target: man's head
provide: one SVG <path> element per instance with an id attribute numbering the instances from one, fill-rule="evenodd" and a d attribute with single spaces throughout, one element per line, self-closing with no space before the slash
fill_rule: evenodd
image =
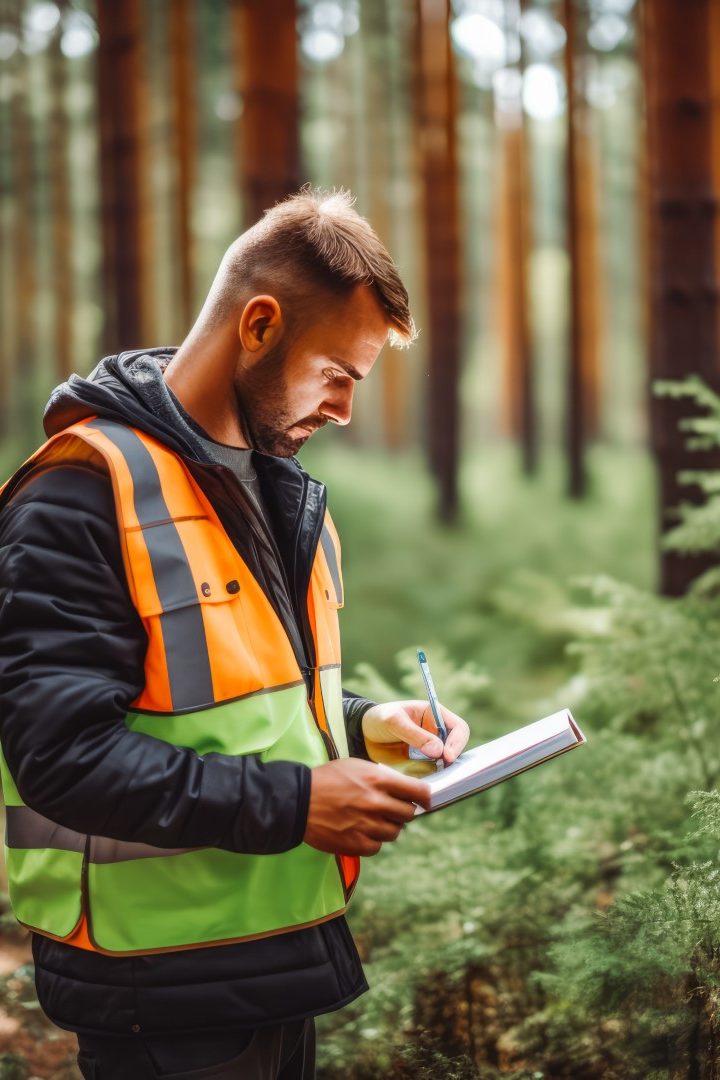
<path id="1" fill-rule="evenodd" d="M 368 374 L 388 337 L 393 345 L 409 345 L 416 335 L 406 292 L 391 258 L 372 228 L 353 208 L 351 196 L 344 191 L 325 193 L 306 188 L 270 209 L 258 223 L 237 239 L 226 252 L 196 326 L 178 354 L 188 379 L 168 368 L 169 383 L 192 387 L 192 357 L 213 354 L 223 358 L 224 374 L 230 376 L 233 402 L 216 402 L 210 412 L 219 418 L 224 409 L 234 408 L 247 442 L 265 453 L 291 457 L 314 431 L 330 421 L 345 425 L 350 420 L 354 382 Z M 208 410 L 201 405 L 208 388 L 194 395 L 203 415 L 195 417 L 207 426 Z M 185 405 L 193 414 L 193 401 L 181 393 Z M 226 421 L 214 424 L 216 432 L 229 429 Z M 224 389 L 222 376 L 214 393 Z"/>

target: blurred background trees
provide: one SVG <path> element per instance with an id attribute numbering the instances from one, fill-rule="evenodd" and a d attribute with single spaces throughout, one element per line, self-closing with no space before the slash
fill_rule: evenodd
<path id="1" fill-rule="evenodd" d="M 647 428 L 643 171 L 646 138 L 641 118 L 640 20 L 634 0 L 522 0 L 390 0 L 274 0 L 263 5 L 222 0 L 97 1 L 5 0 L 0 25 L 4 237 L 3 398 L 12 443 L 24 451 L 38 438 L 37 403 L 69 368 L 86 373 L 103 352 L 183 339 L 229 239 L 300 182 L 348 186 L 396 257 L 407 280 L 422 335 L 411 355 L 387 352 L 374 387 L 359 402 L 352 437 L 355 444 L 424 449 L 437 484 L 439 514 L 449 522 L 459 513 L 458 474 L 463 454 L 501 438 L 517 441 L 526 470 L 537 469 L 544 449 L 561 448 L 566 460 L 568 493 L 579 498 L 587 488 L 585 449 L 592 442 L 641 445 Z M 657 29 L 647 35 L 650 59 Z"/>
<path id="2" fill-rule="evenodd" d="M 348 685 L 375 698 L 422 693 L 412 661 L 414 645 L 428 647 L 441 699 L 470 720 L 476 742 L 570 704 L 591 738 L 576 761 L 555 763 L 420 823 L 369 864 L 351 916 L 374 989 L 349 1009 L 323 1020 L 321 1075 L 328 1080 L 442 1077 L 699 1078 L 719 1076 L 717 878 L 720 837 L 715 791 L 720 773 L 717 669 L 720 437 L 718 338 L 720 135 L 720 5 L 710 0 L 149 0 L 0 0 L 0 456 L 6 475 L 42 439 L 41 410 L 52 387 L 73 371 L 85 376 L 104 353 L 180 342 L 193 322 L 227 244 L 276 200 L 303 183 L 349 187 L 401 267 L 421 335 L 410 351 L 387 350 L 357 398 L 350 429 L 322 431 L 302 453 L 305 467 L 326 482 L 343 541 L 347 604 L 343 636 Z M 27 969 L 14 967 L 5 986 L 0 1047 L 14 1050 L 33 999 Z M 17 1075 L 76 1076 L 33 1056 Z"/>

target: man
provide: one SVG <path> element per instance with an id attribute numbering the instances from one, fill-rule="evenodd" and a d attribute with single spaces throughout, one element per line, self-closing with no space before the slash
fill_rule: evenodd
<path id="1" fill-rule="evenodd" d="M 275 207 L 228 249 L 196 325 L 178 350 L 156 349 L 105 358 L 87 380 L 74 376 L 53 393 L 43 420 L 50 440 L 14 476 L 0 496 L 0 725 L 11 897 L 17 918 L 32 929 L 39 1003 L 55 1024 L 78 1033 L 80 1066 L 84 1077 L 308 1077 L 314 1075 L 314 1015 L 341 1007 L 368 988 L 343 913 L 357 877 L 359 856 L 377 853 L 428 800 L 427 784 L 373 765 L 367 746 L 402 741 L 450 763 L 466 744 L 466 723 L 444 709 L 450 737 L 443 747 L 423 700 L 374 704 L 340 690 L 337 610 L 343 603 L 337 535 L 325 507 L 325 487 L 305 474 L 293 456 L 317 428 L 350 422 L 354 384 L 369 374 L 389 334 L 406 342 L 414 335 L 406 292 L 384 247 L 345 194 L 304 191 Z"/>

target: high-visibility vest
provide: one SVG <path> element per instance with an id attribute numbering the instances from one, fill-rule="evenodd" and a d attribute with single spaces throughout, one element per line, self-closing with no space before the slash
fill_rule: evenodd
<path id="1" fill-rule="evenodd" d="M 333 523 L 326 514 L 312 569 L 306 604 L 316 652 L 311 696 L 286 632 L 274 608 L 231 541 L 212 506 L 180 456 L 143 431 L 112 421 L 91 417 L 58 433 L 40 448 L 23 468 L 101 457 L 113 486 L 120 538 L 130 594 L 148 635 L 144 687 L 124 719 L 129 728 L 202 754 L 259 755 L 262 761 L 289 760 L 315 766 L 348 753 L 342 706 L 338 610 L 343 604 L 339 543 Z M 247 855 L 214 848 L 171 849 L 80 833 L 54 822 L 24 804 L 3 756 L 0 765 L 7 817 L 6 854 L 10 899 L 17 918 L 31 929 L 79 947 L 112 954 L 148 953 L 251 939 L 321 922 L 343 912 L 358 875 L 359 862 L 355 857 L 327 855 L 303 843 L 281 854 Z"/>

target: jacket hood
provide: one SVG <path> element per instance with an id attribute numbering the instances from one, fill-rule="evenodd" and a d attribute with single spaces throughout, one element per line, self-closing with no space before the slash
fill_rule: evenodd
<path id="1" fill-rule="evenodd" d="M 50 436 L 83 419 L 94 415 L 131 425 L 144 431 L 179 453 L 203 462 L 210 460 L 200 441 L 188 426 L 179 427 L 177 413 L 162 375 L 177 349 L 170 347 L 125 352 L 102 359 L 86 379 L 73 373 L 68 380 L 54 389 L 47 404 L 43 418 L 45 433 Z"/>

